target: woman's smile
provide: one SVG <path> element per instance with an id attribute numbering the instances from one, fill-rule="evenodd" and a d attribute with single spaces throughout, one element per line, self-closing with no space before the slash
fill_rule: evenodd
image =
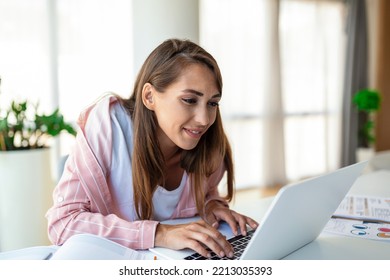
<path id="1" fill-rule="evenodd" d="M 184 131 L 191 137 L 196 139 L 200 139 L 203 134 L 203 131 L 198 129 L 190 129 L 184 128 Z"/>

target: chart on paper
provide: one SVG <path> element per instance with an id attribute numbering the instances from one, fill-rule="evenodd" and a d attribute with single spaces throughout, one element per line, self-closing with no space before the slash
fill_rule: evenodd
<path id="1" fill-rule="evenodd" d="M 390 223 L 390 198 L 376 197 L 359 196 L 353 195 L 355 196 L 346 196 L 337 209 L 334 214 L 332 218 L 341 218 L 361 220 L 367 222 L 371 222 Z"/>
<path id="2" fill-rule="evenodd" d="M 384 241 L 390 241 L 390 224 L 378 223 L 373 223 L 361 221 L 353 220 L 346 219 L 332 218 L 327 224 L 324 229 L 324 232 L 334 234 L 368 239 Z"/>

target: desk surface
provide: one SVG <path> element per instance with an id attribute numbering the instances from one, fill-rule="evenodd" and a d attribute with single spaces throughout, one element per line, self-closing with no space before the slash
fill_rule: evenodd
<path id="1" fill-rule="evenodd" d="M 390 242 L 384 242 L 358 238 L 328 234 L 323 232 L 317 239 L 287 256 L 285 259 L 346 259 L 350 260 L 355 259 L 390 259 Z M 382 170 L 362 175 L 358 178 L 348 194 L 386 197 L 390 197 L 390 171 Z M 252 217 L 260 222 L 272 201 L 273 197 L 271 197 L 234 207 L 234 210 Z"/>
<path id="2" fill-rule="evenodd" d="M 372 259 L 377 260 L 381 259 L 390 260 L 390 242 L 369 240 L 367 239 L 335 235 L 327 233 L 322 233 L 317 239 L 292 253 L 284 259 L 317 259 L 315 260 L 324 259 L 346 259 L 351 260 L 356 259 L 365 260 Z M 365 174 L 359 177 L 351 189 L 349 194 L 386 197 L 390 197 L 390 171 L 376 171 L 376 172 Z M 244 204 L 233 206 L 234 210 L 250 216 L 260 222 L 274 198 L 270 197 L 255 201 L 249 202 Z M 9 259 L 10 254 L 4 253 L 0 259 Z M 24 259 L 31 259 L 28 255 L 24 255 Z M 154 255 L 147 251 L 151 259 Z"/>

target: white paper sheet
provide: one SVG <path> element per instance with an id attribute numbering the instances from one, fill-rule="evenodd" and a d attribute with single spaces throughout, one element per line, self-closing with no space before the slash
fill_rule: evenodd
<path id="1" fill-rule="evenodd" d="M 338 219 L 332 218 L 325 227 L 323 231 L 328 233 L 347 236 L 354 237 L 390 242 L 390 224 L 377 223 L 373 223 L 355 220 L 343 219 Z"/>
<path id="2" fill-rule="evenodd" d="M 390 223 L 390 198 L 377 197 L 365 196 L 350 195 L 345 197 L 338 208 L 334 213 L 333 218 L 346 218 L 351 219 L 362 220 L 366 222 L 371 222 Z"/>

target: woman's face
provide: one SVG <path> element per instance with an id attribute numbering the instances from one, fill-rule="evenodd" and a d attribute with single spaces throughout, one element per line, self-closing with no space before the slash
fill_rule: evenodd
<path id="1" fill-rule="evenodd" d="M 216 81 L 213 72 L 205 66 L 200 64 L 194 64 L 185 68 L 182 74 L 175 83 L 171 84 L 163 93 L 157 92 L 154 87 L 149 84 L 144 86 L 143 100 L 145 105 L 155 113 L 159 127 L 158 135 L 160 144 L 163 152 L 168 152 L 172 149 L 180 148 L 186 150 L 194 149 L 202 136 L 215 121 L 218 108 L 218 104 L 221 98 L 221 93 L 218 91 Z"/>

